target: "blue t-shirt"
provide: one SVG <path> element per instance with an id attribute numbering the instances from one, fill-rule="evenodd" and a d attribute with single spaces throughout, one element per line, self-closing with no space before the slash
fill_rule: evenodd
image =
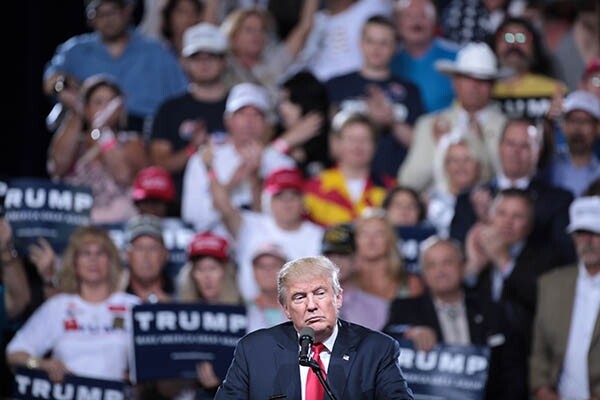
<path id="1" fill-rule="evenodd" d="M 65 73 L 82 82 L 89 77 L 100 73 L 112 76 L 116 81 L 125 95 L 126 107 L 129 113 L 144 118 L 153 116 L 162 102 L 171 97 L 185 92 L 188 83 L 188 79 L 176 58 L 168 48 L 160 41 L 147 37 L 132 29 L 130 33 L 130 40 L 121 56 L 115 58 L 108 52 L 98 33 L 88 33 L 75 36 L 58 46 L 53 57 L 46 66 L 44 72 L 44 79 L 55 73 Z"/>
<path id="2" fill-rule="evenodd" d="M 443 59 L 455 60 L 457 52 L 459 48 L 455 45 L 441 39 L 435 39 L 430 48 L 421 58 L 414 58 L 402 49 L 395 55 L 391 61 L 391 69 L 394 74 L 415 83 L 419 87 L 425 111 L 427 113 L 443 109 L 450 105 L 455 96 L 450 77 L 437 71 L 434 65 L 436 61 Z"/>
<path id="3" fill-rule="evenodd" d="M 333 78 L 325 83 L 331 103 L 344 108 L 344 103 L 360 100 L 367 94 L 367 85 L 377 85 L 382 89 L 388 98 L 394 105 L 395 112 L 397 116 L 396 120 L 401 120 L 412 126 L 415 121 L 423 112 L 423 106 L 419 89 L 414 83 L 405 80 L 397 76 L 393 75 L 384 80 L 376 80 L 368 79 L 362 76 L 359 71 L 350 73 Z"/>

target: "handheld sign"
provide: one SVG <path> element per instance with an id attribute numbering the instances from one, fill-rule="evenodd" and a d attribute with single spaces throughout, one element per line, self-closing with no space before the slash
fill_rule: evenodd
<path id="1" fill-rule="evenodd" d="M 44 237 L 49 241 L 55 251 L 60 254 L 64 249 L 72 232 L 79 227 L 90 223 L 90 213 L 93 203 L 93 197 L 91 191 L 88 187 L 81 187 L 52 182 L 47 179 L 19 178 L 10 180 L 4 199 L 4 205 L 6 212 L 6 218 L 11 224 L 15 241 L 15 248 L 22 254 L 28 254 L 27 246 L 36 242 L 39 237 Z"/>
<path id="2" fill-rule="evenodd" d="M 12 399 L 26 399 L 31 400 L 35 399 L 52 400 L 77 400 L 81 399 L 92 400 L 124 400 L 129 397 L 127 394 L 130 388 L 124 381 L 115 381 L 95 379 L 71 375 L 66 375 L 63 383 L 55 383 L 49 380 L 48 375 L 42 370 L 38 370 L 22 368 L 16 369 Z"/>
<path id="3" fill-rule="evenodd" d="M 197 379 L 196 364 L 205 361 L 211 362 L 217 376 L 223 379 L 233 358 L 233 352 L 238 340 L 246 333 L 247 320 L 245 307 L 241 306 L 212 305 L 196 303 L 191 304 L 175 303 L 158 303 L 156 304 L 142 304 L 134 307 L 132 312 L 133 320 L 133 336 L 134 366 L 132 370 L 132 381 L 139 382 L 158 379 L 175 378 Z"/>
<path id="4" fill-rule="evenodd" d="M 437 344 L 431 352 L 416 351 L 411 341 L 397 338 L 401 348 L 399 362 L 405 377 L 414 394 L 415 400 L 483 400 L 488 372 L 490 352 L 489 348 L 484 346 L 469 345 L 468 346 Z"/>

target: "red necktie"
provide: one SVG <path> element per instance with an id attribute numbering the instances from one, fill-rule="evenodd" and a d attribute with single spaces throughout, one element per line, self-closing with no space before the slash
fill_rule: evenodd
<path id="1" fill-rule="evenodd" d="M 314 371 L 309 367 L 306 384 L 306 393 L 305 400 L 323 400 L 324 398 L 325 391 L 318 378 Z M 320 358 L 321 351 L 326 350 L 325 346 L 321 343 L 320 343 L 315 345 L 314 343 L 312 346 L 313 356 L 313 360 L 318 363 L 321 368 L 322 373 L 324 378 L 326 378 L 326 374 L 325 367 Z"/>

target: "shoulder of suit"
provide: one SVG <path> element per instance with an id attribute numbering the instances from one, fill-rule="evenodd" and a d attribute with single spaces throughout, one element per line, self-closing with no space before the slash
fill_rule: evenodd
<path id="1" fill-rule="evenodd" d="M 554 285 L 558 284 L 559 285 L 563 284 L 565 279 L 571 278 L 575 278 L 578 273 L 578 266 L 574 264 L 569 266 L 557 267 L 552 269 L 546 272 L 540 276 L 539 281 L 540 286 Z"/>

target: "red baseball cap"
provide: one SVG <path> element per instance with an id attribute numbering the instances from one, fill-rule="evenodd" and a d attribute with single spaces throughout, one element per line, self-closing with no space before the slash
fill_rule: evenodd
<path id="1" fill-rule="evenodd" d="M 591 59 L 589 63 L 587 65 L 584 72 L 583 77 L 585 79 L 590 75 L 599 71 L 600 71 L 600 57 L 596 57 L 596 58 Z"/>
<path id="2" fill-rule="evenodd" d="M 155 199 L 170 202 L 174 200 L 175 196 L 175 188 L 173 180 L 169 172 L 164 168 L 157 166 L 151 166 L 141 170 L 136 176 L 133 185 L 132 195 L 134 201 L 137 201 L 149 199 Z"/>
<path id="3" fill-rule="evenodd" d="M 294 189 L 302 192 L 304 187 L 304 178 L 301 171 L 296 168 L 286 168 L 284 169 L 279 169 L 271 173 L 264 181 L 263 188 L 266 192 L 272 195 L 276 195 L 285 189 Z"/>
<path id="4" fill-rule="evenodd" d="M 222 261 L 225 261 L 229 259 L 228 250 L 228 241 L 224 237 L 208 232 L 197 234 L 191 240 L 188 249 L 188 258 L 204 256 L 210 256 Z"/>

